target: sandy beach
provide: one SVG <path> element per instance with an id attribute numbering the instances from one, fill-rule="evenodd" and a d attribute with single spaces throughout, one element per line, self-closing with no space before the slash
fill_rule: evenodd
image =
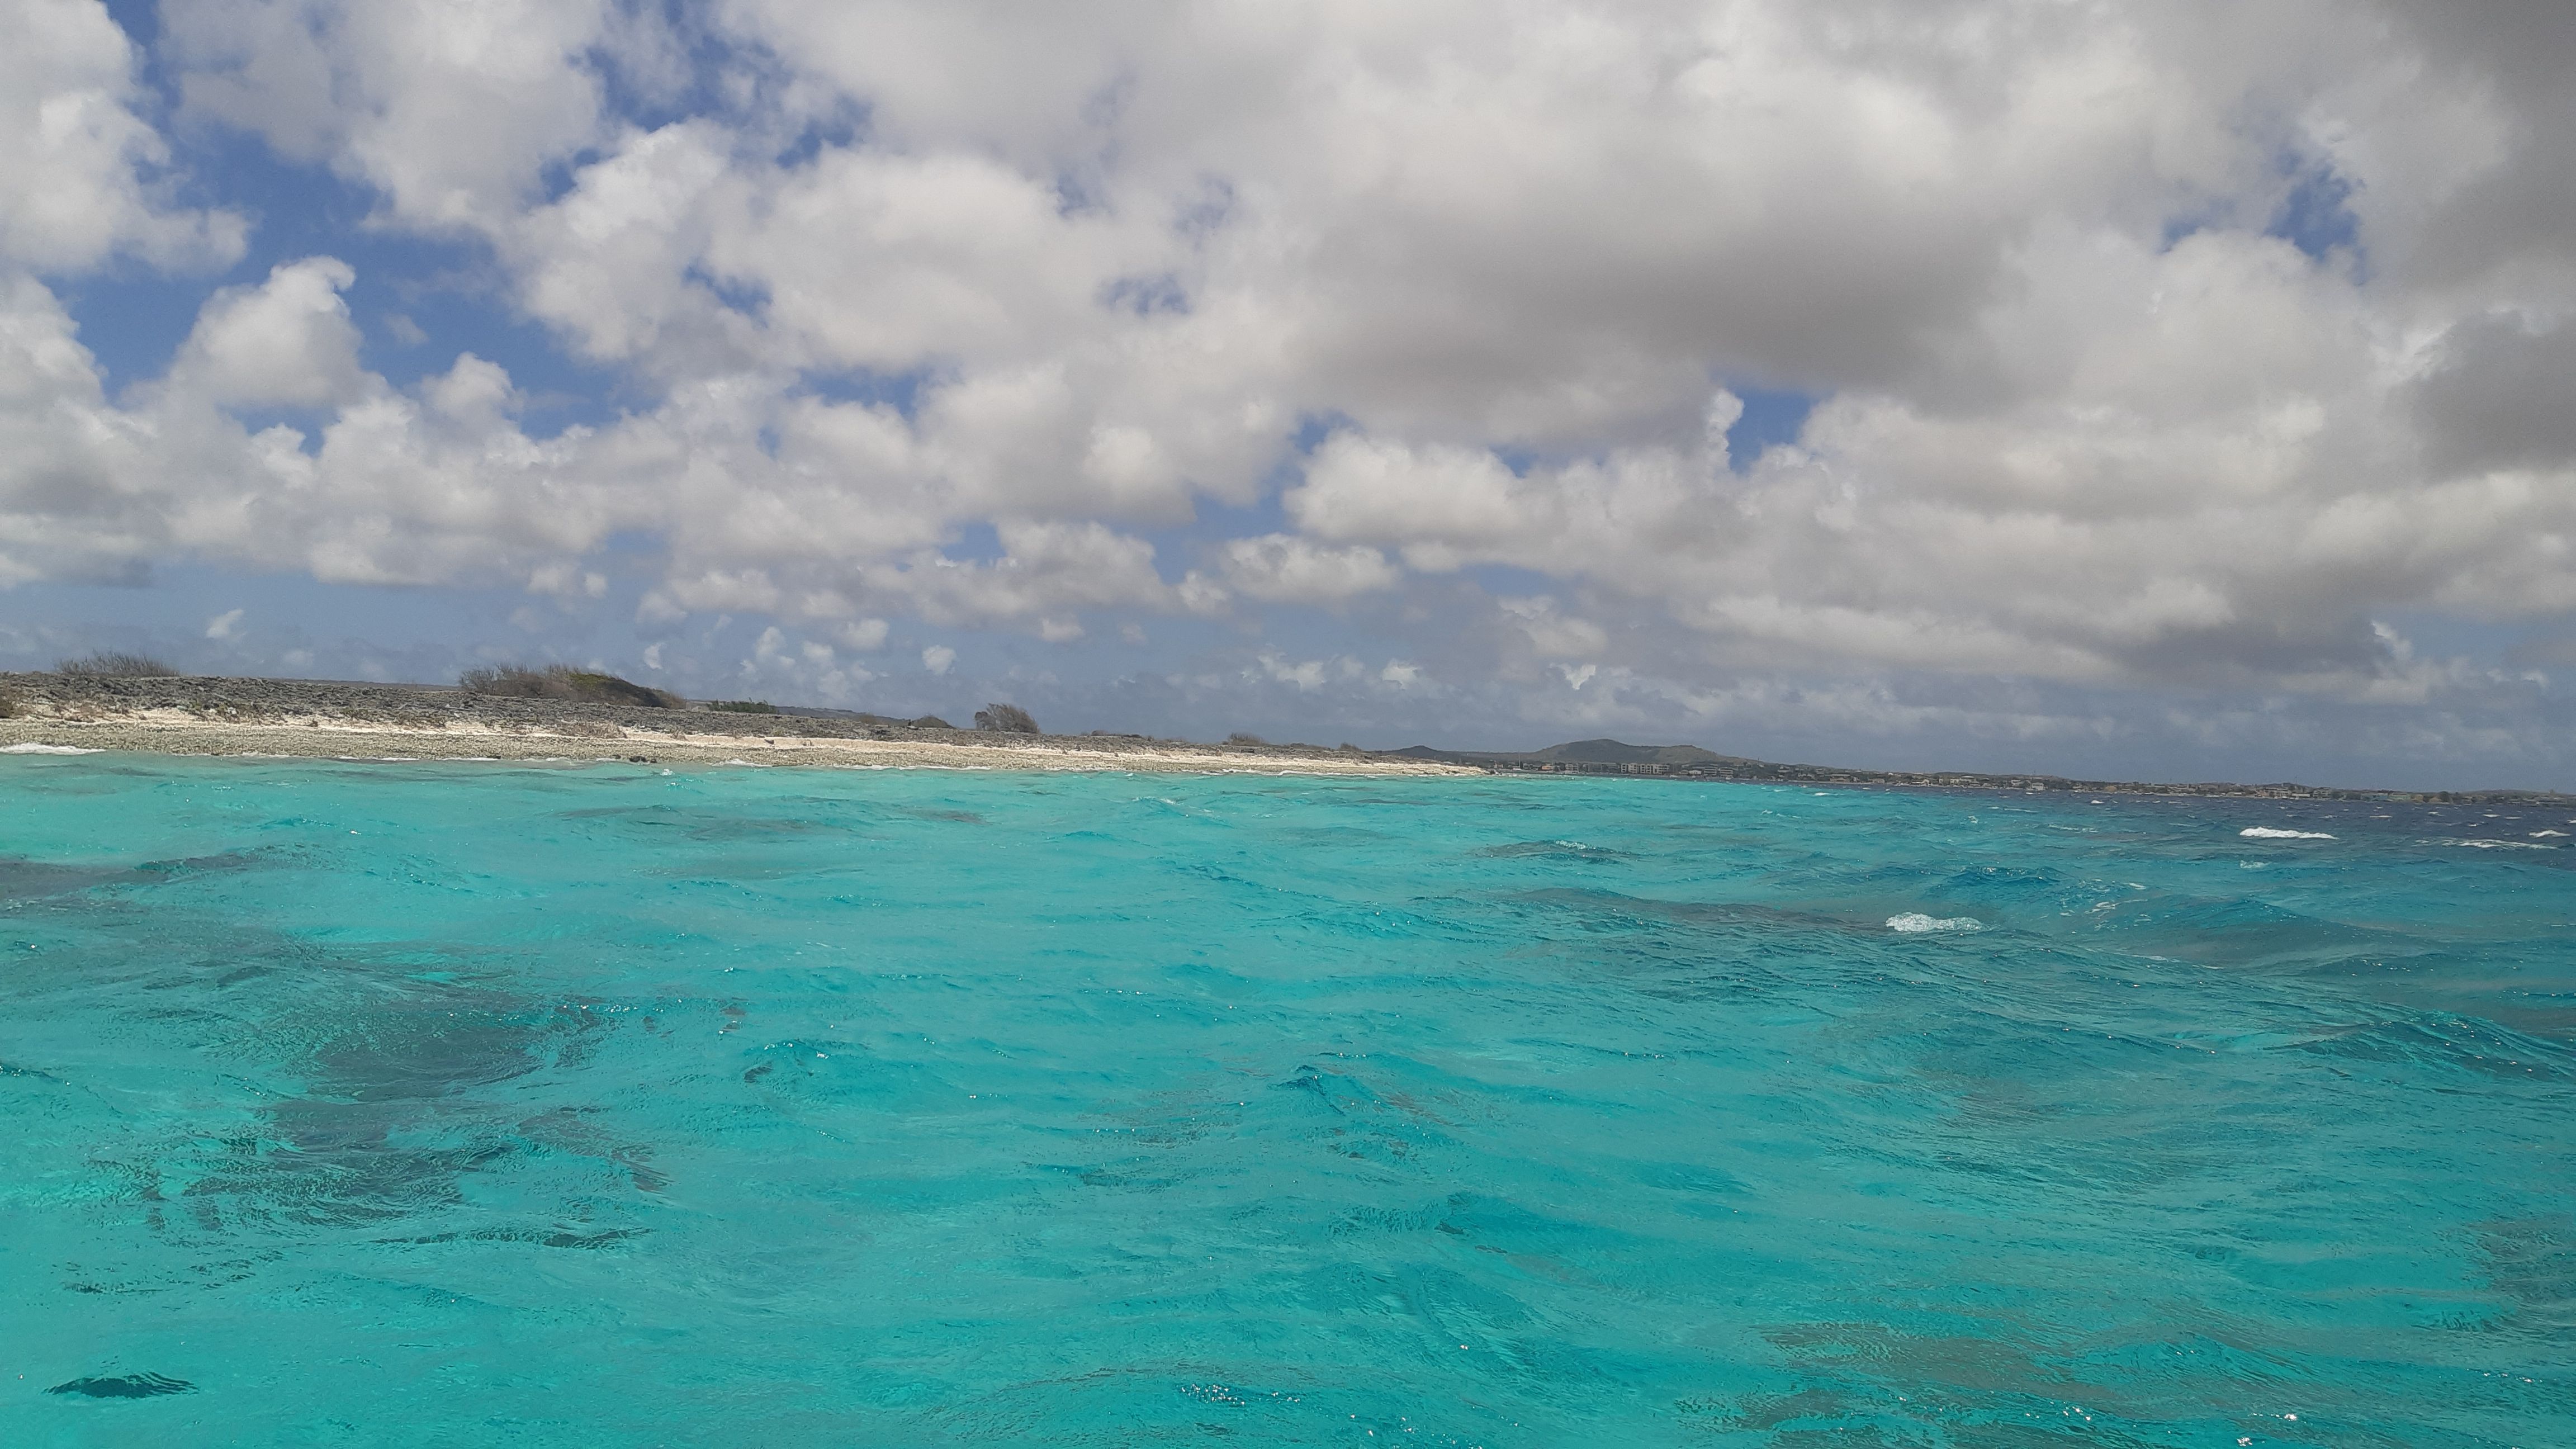
<path id="1" fill-rule="evenodd" d="M 215 678 L 98 679 L 44 674 L 0 675 L 12 712 L 0 720 L 0 753 L 29 754 L 90 750 L 214 756 L 371 759 L 615 761 L 658 764 L 1418 776 L 1480 774 L 1475 768 L 1358 751 L 1297 746 L 1223 746 L 1118 735 L 1049 736 L 916 727 L 844 717 L 736 714 L 697 708 L 667 710 L 479 696 L 437 687 Z"/>
<path id="2" fill-rule="evenodd" d="M 513 731 L 471 725 L 412 727 L 333 720 L 270 724 L 131 716 L 88 721 L 0 720 L 0 750 L 23 746 L 190 755 L 383 759 L 598 760 L 668 763 L 910 768 L 1296 773 L 1351 775 L 1472 775 L 1481 771 L 1435 763 L 1364 756 L 1341 758 L 1167 745 L 1093 745 L 1042 736 L 1021 743 L 985 745 L 941 741 L 647 732 L 617 728 L 579 733 L 533 729 Z M 51 753 L 49 749 L 19 749 L 14 753 Z"/>

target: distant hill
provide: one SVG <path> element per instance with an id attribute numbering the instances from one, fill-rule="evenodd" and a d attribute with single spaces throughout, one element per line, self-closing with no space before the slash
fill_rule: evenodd
<path id="1" fill-rule="evenodd" d="M 1420 745 L 1391 752 L 1399 755 L 1442 762 L 1541 768 L 1549 765 L 1648 766 L 1670 769 L 1697 766 L 1750 766 L 1761 762 L 1715 753 L 1693 745 L 1634 745 L 1606 738 L 1562 743 L 1531 752 L 1483 752 L 1443 751 Z"/>
<path id="2" fill-rule="evenodd" d="M 1753 763 L 1745 758 L 1718 754 L 1693 745 L 1631 745 L 1613 739 L 1601 738 L 1555 745 L 1536 752 L 1536 758 L 1572 762 L 1627 764 L 1684 765 L 1722 763 Z"/>
<path id="3" fill-rule="evenodd" d="M 2284 783 L 2264 785 L 2221 783 L 2185 784 L 2073 780 L 2041 774 L 1992 774 L 1957 771 L 1891 771 L 1770 762 L 1719 754 L 1693 745 L 1638 745 L 1602 738 L 1565 743 L 1525 752 L 1448 751 L 1420 745 L 1386 753 L 1427 761 L 1473 766 L 1490 772 L 1634 776 L 1710 781 L 1952 788 L 2038 792 L 2135 793 L 2264 798 L 2324 798 L 2428 801 L 2560 801 L 2569 797 L 2534 791 L 2423 792 L 2341 789 Z"/>

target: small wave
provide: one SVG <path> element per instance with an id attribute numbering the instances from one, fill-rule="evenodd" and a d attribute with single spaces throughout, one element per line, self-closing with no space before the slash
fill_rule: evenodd
<path id="1" fill-rule="evenodd" d="M 2423 842 L 2432 845 L 2482 849 L 2506 849 L 2545 850 L 2558 848 L 2532 842 L 2477 838 L 2440 838 Z"/>
<path id="2" fill-rule="evenodd" d="M 0 747 L 0 754 L 33 755 L 81 755 L 103 752 L 97 749 L 33 742 L 19 742 Z"/>
<path id="3" fill-rule="evenodd" d="M 2243 828 L 2238 834 L 2243 838 L 2268 839 L 2332 840 L 2338 838 L 2327 833 L 2258 826 Z"/>
<path id="4" fill-rule="evenodd" d="M 1887 929 L 1906 934 L 1937 932 L 1971 932 L 1983 929 L 1982 923 L 1974 917 L 1937 918 L 1921 913 L 1904 913 L 1889 918 L 1886 923 Z"/>
<path id="5" fill-rule="evenodd" d="M 1553 857 L 1599 863 L 1629 859 L 1624 852 L 1570 840 L 1523 841 L 1488 848 L 1478 853 L 1490 858 Z"/>
<path id="6" fill-rule="evenodd" d="M 2564 838 L 2569 833 L 2550 829 L 2528 832 L 2532 838 Z"/>

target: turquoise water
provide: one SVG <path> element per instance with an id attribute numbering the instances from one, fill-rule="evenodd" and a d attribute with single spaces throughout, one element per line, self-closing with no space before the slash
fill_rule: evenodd
<path id="1" fill-rule="evenodd" d="M 1841 791 L 1604 780 L 1359 780 L 195 761 L 108 756 L 0 759 L 0 1444 L 1127 1445 L 2569 1445 L 2576 1376 L 2576 824 L 2557 811 Z"/>

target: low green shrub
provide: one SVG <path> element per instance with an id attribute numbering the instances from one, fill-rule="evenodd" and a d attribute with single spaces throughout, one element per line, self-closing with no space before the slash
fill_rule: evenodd
<path id="1" fill-rule="evenodd" d="M 982 731 L 1030 734 L 1040 734 L 1039 727 L 1027 711 L 1015 705 L 996 703 L 976 712 L 974 717 L 975 728 Z"/>
<path id="2" fill-rule="evenodd" d="M 745 700 L 741 701 L 712 701 L 707 707 L 716 711 L 746 714 L 773 715 L 780 712 L 774 705 L 766 701 Z"/>
<path id="3" fill-rule="evenodd" d="M 675 708 L 685 703 L 679 696 L 609 674 L 577 670 L 558 664 L 535 668 L 515 665 L 489 666 L 466 670 L 459 678 L 459 686 L 467 693 L 496 697 L 550 699 L 577 702 L 616 704 L 650 708 Z"/>
<path id="4" fill-rule="evenodd" d="M 178 677 L 179 671 L 148 655 L 116 651 L 96 651 L 88 655 L 61 660 L 57 665 L 57 672 L 67 675 L 95 677 Z"/>

